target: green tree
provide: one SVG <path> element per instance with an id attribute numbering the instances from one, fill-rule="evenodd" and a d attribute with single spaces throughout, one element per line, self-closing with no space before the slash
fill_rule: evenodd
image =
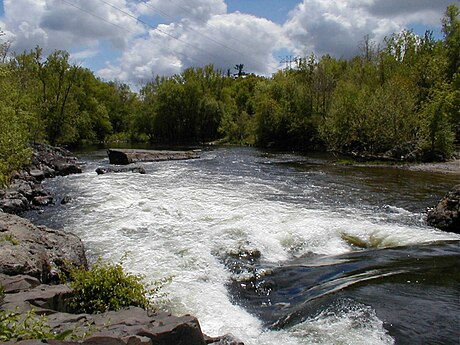
<path id="1" fill-rule="evenodd" d="M 454 79 L 454 75 L 460 73 L 460 27 L 459 8 L 456 4 L 452 4 L 447 7 L 444 18 L 442 20 L 442 30 L 444 34 L 444 43 L 447 59 L 447 74 L 450 82 Z"/>

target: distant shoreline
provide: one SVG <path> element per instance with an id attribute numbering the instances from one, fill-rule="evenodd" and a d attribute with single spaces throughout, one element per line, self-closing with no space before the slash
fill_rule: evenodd
<path id="1" fill-rule="evenodd" d="M 451 174 L 455 174 L 460 175 L 460 159 L 455 159 L 453 160 L 444 162 L 426 163 L 422 163 L 410 165 L 404 165 L 400 167 L 412 171 L 430 172 L 435 173 Z"/>

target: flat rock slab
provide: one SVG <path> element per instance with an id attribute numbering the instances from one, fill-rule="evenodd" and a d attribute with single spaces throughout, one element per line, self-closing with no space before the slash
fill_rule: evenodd
<path id="1" fill-rule="evenodd" d="M 125 165 L 137 162 L 154 162 L 159 161 L 178 160 L 182 160 L 195 159 L 200 158 L 198 152 L 194 151 L 177 151 L 155 150 L 146 150 L 124 149 L 108 149 L 108 155 L 110 164 Z"/>

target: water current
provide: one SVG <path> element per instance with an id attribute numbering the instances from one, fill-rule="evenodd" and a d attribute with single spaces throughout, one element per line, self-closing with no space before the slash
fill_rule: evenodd
<path id="1" fill-rule="evenodd" d="M 99 257 L 115 262 L 122 260 L 129 271 L 145 275 L 147 281 L 171 278 L 157 302 L 178 314 L 190 313 L 197 316 L 204 332 L 212 336 L 231 333 L 249 345 L 266 344 L 460 344 L 460 304 L 459 297 L 460 275 L 460 236 L 436 230 L 425 225 L 423 213 L 458 181 L 458 176 L 406 171 L 389 167 L 360 167 L 334 164 L 331 157 L 259 151 L 251 148 L 216 148 L 203 151 L 198 160 L 144 163 L 147 174 L 124 173 L 96 175 L 95 168 L 109 164 L 104 150 L 80 153 L 80 160 L 85 163 L 83 174 L 57 178 L 46 181 L 46 187 L 54 191 L 57 199 L 67 194 L 73 198 L 71 203 L 48 208 L 30 215 L 35 221 L 76 233 L 85 243 L 90 261 Z"/>

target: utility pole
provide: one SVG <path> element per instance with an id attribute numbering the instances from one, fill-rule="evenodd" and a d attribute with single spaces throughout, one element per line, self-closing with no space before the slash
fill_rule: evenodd
<path id="1" fill-rule="evenodd" d="M 280 57 L 281 59 L 280 64 L 285 64 L 285 69 L 288 70 L 292 69 L 292 63 L 294 63 L 295 61 L 296 65 L 299 58 L 298 56 L 292 57 L 294 56 L 290 55 L 282 58 Z"/>

